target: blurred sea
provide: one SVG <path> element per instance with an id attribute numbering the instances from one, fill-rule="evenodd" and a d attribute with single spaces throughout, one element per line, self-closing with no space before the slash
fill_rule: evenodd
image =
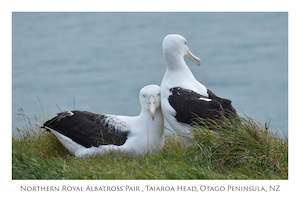
<path id="1" fill-rule="evenodd" d="M 63 110 L 77 109 L 95 112 L 126 115 L 137 115 L 140 110 L 138 95 L 139 89 L 148 84 L 160 84 L 165 71 L 165 64 L 162 56 L 161 43 L 164 36 L 169 33 L 177 33 L 182 35 L 188 40 L 190 48 L 194 54 L 201 58 L 202 62 L 201 68 L 188 61 L 187 62 L 196 78 L 219 96 L 231 99 L 240 115 L 246 115 L 259 121 L 263 124 L 268 123 L 271 129 L 286 137 L 288 133 L 288 13 L 21 13 L 17 12 L 12 14 L 12 76 L 13 80 L 12 85 L 13 100 L 12 104 L 13 128 L 13 134 L 17 134 L 16 128 L 22 128 L 26 126 L 24 118 L 29 118 L 32 123 L 38 123 Z"/>

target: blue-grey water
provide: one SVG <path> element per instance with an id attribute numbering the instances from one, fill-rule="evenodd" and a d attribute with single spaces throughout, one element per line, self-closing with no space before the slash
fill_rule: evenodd
<path id="1" fill-rule="evenodd" d="M 38 123 L 63 110 L 77 109 L 95 112 L 128 115 L 137 115 L 140 109 L 138 98 L 138 91 L 147 84 L 160 84 L 162 78 L 165 71 L 165 64 L 162 56 L 161 43 L 164 36 L 169 33 L 177 33 L 182 35 L 188 40 L 190 48 L 194 54 L 201 58 L 203 64 L 199 67 L 188 61 L 187 62 L 196 78 L 219 96 L 231 99 L 239 114 L 251 117 L 263 123 L 267 122 L 272 130 L 287 136 L 288 132 L 288 17 L 287 13 L 12 13 L 12 56 L 13 60 L 12 71 L 13 80 L 12 84 L 13 100 L 12 104 L 13 126 L 13 132 L 27 124 L 23 118 L 29 118 L 32 123 Z"/>

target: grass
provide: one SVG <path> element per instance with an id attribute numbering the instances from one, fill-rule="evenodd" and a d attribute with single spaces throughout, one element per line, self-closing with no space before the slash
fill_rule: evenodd
<path id="1" fill-rule="evenodd" d="M 287 139 L 280 138 L 270 132 L 267 126 L 263 126 L 251 119 L 246 118 L 227 120 L 217 124 L 213 122 L 206 123 L 198 122 L 198 125 L 202 123 L 202 126 L 197 126 L 194 131 L 195 135 L 195 144 L 185 149 L 180 141 L 174 137 L 167 137 L 165 145 L 161 152 L 151 155 L 145 155 L 137 157 L 133 157 L 115 152 L 100 156 L 96 156 L 85 159 L 79 159 L 74 156 L 69 154 L 53 135 L 37 128 L 21 130 L 23 137 L 12 140 L 12 178 L 15 179 L 288 179 L 288 143 Z"/>

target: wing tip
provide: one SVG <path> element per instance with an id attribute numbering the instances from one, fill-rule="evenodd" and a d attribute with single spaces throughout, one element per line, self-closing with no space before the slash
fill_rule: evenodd
<path id="1" fill-rule="evenodd" d="M 41 126 L 40 127 L 40 128 L 46 130 L 47 132 L 51 132 L 50 128 L 46 126 L 45 127 L 45 123 Z"/>

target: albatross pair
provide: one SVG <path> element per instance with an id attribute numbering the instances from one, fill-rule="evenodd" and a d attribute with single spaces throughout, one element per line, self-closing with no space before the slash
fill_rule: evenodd
<path id="1" fill-rule="evenodd" d="M 182 137 L 184 144 L 190 144 L 193 136 L 190 130 L 196 117 L 204 119 L 220 120 L 224 116 L 228 116 L 232 113 L 236 113 L 229 100 L 218 97 L 195 79 L 185 62 L 184 57 L 192 60 L 199 66 L 201 60 L 192 54 L 187 45 L 187 41 L 182 36 L 174 34 L 168 34 L 163 41 L 163 55 L 167 65 L 167 69 L 160 87 L 156 85 L 150 85 L 141 89 L 139 97 L 141 106 L 141 111 L 140 115 L 133 117 L 102 114 L 96 114 L 84 111 L 70 111 L 57 114 L 57 116 L 45 122 L 43 127 L 52 132 L 65 147 L 73 154 L 78 157 L 82 157 L 105 153 L 109 151 L 118 151 L 136 154 L 152 153 L 161 149 L 164 143 L 164 137 L 163 133 L 164 125 L 163 115 L 177 135 Z"/>

